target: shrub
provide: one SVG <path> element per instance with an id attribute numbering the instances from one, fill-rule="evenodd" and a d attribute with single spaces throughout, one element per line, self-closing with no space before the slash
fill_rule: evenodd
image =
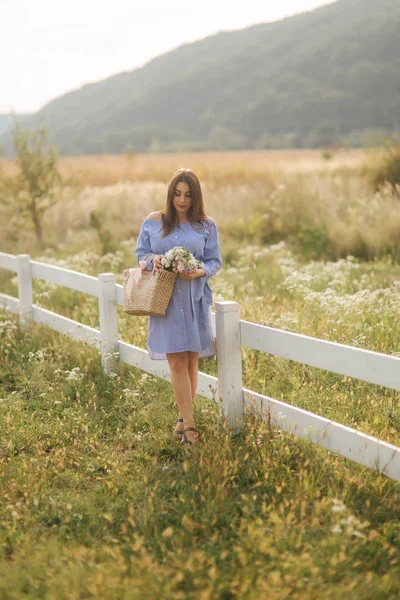
<path id="1" fill-rule="evenodd" d="M 105 227 L 106 217 L 104 211 L 95 210 L 90 212 L 90 225 L 96 230 L 98 234 L 101 247 L 101 251 L 102 255 L 105 255 L 116 250 L 116 244 L 112 234 L 110 230 Z"/>
<path id="2" fill-rule="evenodd" d="M 378 189 L 386 182 L 390 183 L 396 191 L 396 186 L 400 186 L 400 146 L 389 145 L 386 149 L 382 158 L 375 170 L 373 176 L 373 183 L 376 189 Z"/>

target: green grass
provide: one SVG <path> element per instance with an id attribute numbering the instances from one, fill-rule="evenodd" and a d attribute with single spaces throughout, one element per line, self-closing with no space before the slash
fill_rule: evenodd
<path id="1" fill-rule="evenodd" d="M 178 413 L 170 384 L 121 363 L 118 377 L 105 377 L 96 350 L 35 324 L 27 335 L 21 334 L 16 317 L 1 313 L 0 376 L 0 597 L 5 599 L 34 598 L 130 598 L 249 598 L 340 598 L 345 592 L 358 599 L 395 598 L 400 594 L 399 539 L 400 485 L 382 475 L 246 416 L 244 432 L 234 438 L 219 421 L 217 405 L 197 395 L 195 403 L 195 420 L 203 435 L 200 448 L 181 448 L 171 434 Z M 398 333 L 391 325 L 398 300 L 399 267 L 383 263 L 305 263 L 283 245 L 266 248 L 244 247 L 235 267 L 225 268 L 212 284 L 215 298 L 236 299 L 241 303 L 241 318 L 390 353 L 398 348 Z M 254 351 L 243 349 L 244 386 L 399 444 L 399 393 Z M 37 303 L 98 328 L 97 301 L 78 293 L 36 282 Z M 145 318 L 133 319 L 120 313 L 120 338 L 144 347 L 146 336 Z M 2 290 L 17 294 L 10 274 L 2 274 Z M 200 370 L 216 374 L 215 358 L 200 361 Z M 323 294 L 330 285 L 337 290 L 328 302 Z M 368 289 L 365 298 L 356 296 L 360 289 Z M 88 267 L 87 272 L 95 273 L 98 266 Z M 306 294 L 317 293 L 312 303 Z"/>
<path id="2" fill-rule="evenodd" d="M 29 335 L 22 336 L 13 317 L 2 316 L 2 367 L 8 378 L 2 378 L 0 480 L 0 594 L 2 598 L 287 598 L 338 598 L 340 593 L 351 592 L 353 598 L 393 598 L 400 592 L 398 556 L 399 528 L 399 485 L 385 477 L 247 417 L 243 433 L 233 438 L 219 422 L 216 404 L 196 397 L 196 420 L 203 434 L 201 448 L 184 449 L 170 436 L 177 414 L 169 384 L 122 364 L 119 377 L 105 377 L 96 351 L 34 324 Z"/>

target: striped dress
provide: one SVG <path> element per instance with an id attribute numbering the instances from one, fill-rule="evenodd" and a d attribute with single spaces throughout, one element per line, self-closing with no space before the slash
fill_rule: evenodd
<path id="1" fill-rule="evenodd" d="M 147 219 L 142 223 L 135 251 L 138 261 L 142 260 L 146 254 L 153 254 L 146 259 L 148 271 L 153 268 L 152 260 L 154 255 L 164 254 L 175 246 L 183 246 L 190 250 L 196 259 L 204 262 L 205 275 L 192 280 L 185 280 L 178 276 L 176 280 L 171 298 L 165 316 L 149 316 L 147 348 L 151 359 L 166 359 L 166 353 L 189 351 L 198 352 L 200 358 L 216 354 L 211 325 L 211 307 L 213 303 L 212 291 L 208 282 L 209 278 L 217 273 L 222 264 L 217 227 L 213 220 L 195 223 L 185 222 L 176 226 L 169 235 L 163 238 L 161 221 Z"/>

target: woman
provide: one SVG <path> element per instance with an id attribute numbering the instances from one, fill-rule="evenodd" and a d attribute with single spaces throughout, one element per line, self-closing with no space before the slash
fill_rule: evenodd
<path id="1" fill-rule="evenodd" d="M 151 359 L 167 359 L 170 367 L 172 387 L 180 413 L 174 434 L 182 437 L 181 443 L 198 444 L 198 435 L 193 414 L 193 399 L 197 388 L 198 378 L 198 358 L 207 357 L 216 354 L 211 326 L 212 292 L 207 280 L 217 273 L 222 263 L 217 228 L 215 222 L 205 213 L 200 183 L 193 170 L 181 168 L 173 175 L 168 185 L 166 204 L 164 210 L 150 213 L 142 224 L 137 242 L 135 253 L 139 261 L 150 253 L 146 260 L 147 270 L 164 268 L 161 262 L 164 254 L 170 249 L 176 246 L 183 246 L 189 249 L 197 260 L 204 262 L 204 267 L 178 273 L 169 305 L 165 316 L 150 316 L 147 348 Z"/>

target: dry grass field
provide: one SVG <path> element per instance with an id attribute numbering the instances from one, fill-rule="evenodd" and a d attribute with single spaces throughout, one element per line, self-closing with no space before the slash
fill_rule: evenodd
<path id="1" fill-rule="evenodd" d="M 193 168 L 202 180 L 238 182 L 247 181 L 253 177 L 262 178 L 267 174 L 278 171 L 291 172 L 309 172 L 322 169 L 329 170 L 340 168 L 352 169 L 360 166 L 364 158 L 364 151 L 356 148 L 346 150 L 334 150 L 330 159 L 324 158 L 322 150 L 283 150 L 211 153 L 161 154 L 142 154 L 104 155 L 77 157 L 60 157 L 59 164 L 61 173 L 67 178 L 81 185 L 98 186 L 107 186 L 123 181 L 166 181 L 175 170 L 183 166 Z M 13 172 L 13 165 L 11 161 L 0 159 L 0 165 L 9 173 Z"/>

